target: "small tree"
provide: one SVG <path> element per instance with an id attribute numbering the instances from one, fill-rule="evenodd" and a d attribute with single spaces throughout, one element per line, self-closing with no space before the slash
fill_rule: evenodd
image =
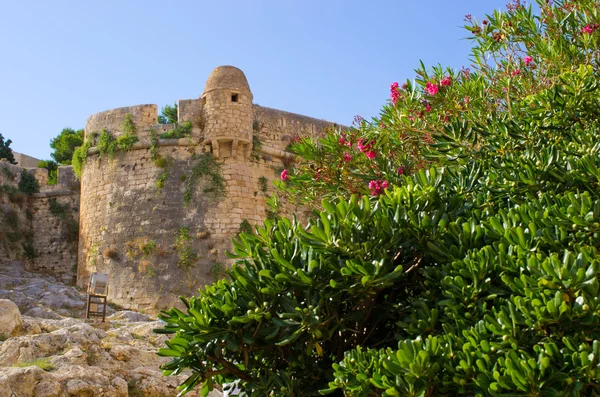
<path id="1" fill-rule="evenodd" d="M 175 102 L 173 106 L 167 105 L 161 109 L 161 113 L 158 117 L 158 122 L 161 124 L 178 124 L 178 106 Z"/>
<path id="2" fill-rule="evenodd" d="M 51 160 L 42 160 L 38 162 L 37 167 L 40 168 L 44 168 L 48 170 L 48 184 L 53 185 L 57 183 L 58 174 L 57 169 L 58 171 L 58 165 L 55 161 Z"/>
<path id="3" fill-rule="evenodd" d="M 0 133 L 0 159 L 5 158 L 12 164 L 16 164 L 16 162 L 11 148 L 10 147 L 12 141 L 9 139 L 5 141 L 4 137 Z"/>
<path id="4" fill-rule="evenodd" d="M 57 163 L 64 165 L 71 165 L 73 154 L 77 147 L 82 146 L 84 138 L 84 130 L 82 129 L 76 131 L 70 128 L 64 128 L 60 133 L 60 134 L 51 140 L 50 147 L 55 150 L 51 154 L 51 156 Z"/>

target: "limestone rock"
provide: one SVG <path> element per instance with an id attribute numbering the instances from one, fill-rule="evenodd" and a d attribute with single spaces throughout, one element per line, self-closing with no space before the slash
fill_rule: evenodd
<path id="1" fill-rule="evenodd" d="M 6 339 L 17 335 L 21 330 L 23 321 L 22 323 L 21 315 L 19 309 L 15 303 L 9 300 L 5 299 L 0 299 L 0 339 Z"/>
<path id="2" fill-rule="evenodd" d="M 0 296 L 18 296 L 21 303 L 14 302 L 32 316 L 18 316 L 23 332 L 0 343 L 0 397 L 67 397 L 74 396 L 83 397 L 176 396 L 178 392 L 176 388 L 189 376 L 189 372 L 170 377 L 163 376 L 159 367 L 170 360 L 156 354 L 158 348 L 163 347 L 166 336 L 155 334 L 151 330 L 164 327 L 164 322 L 154 320 L 149 316 L 131 311 L 123 311 L 107 318 L 107 323 L 87 322 L 82 318 L 62 317 L 78 311 L 72 302 L 80 299 L 66 287 L 50 277 L 40 280 L 41 276 L 19 270 L 18 277 L 4 277 L 0 268 Z M 216 390 L 209 397 L 221 397 L 222 393 Z M 199 391 L 193 391 L 186 396 L 197 397 Z M 61 294 L 65 297 L 53 297 L 51 293 Z M 32 280 L 31 286 L 27 286 L 27 280 Z M 0 319 L 0 327 L 6 324 Z M 16 293 L 15 288 L 20 288 L 20 292 Z"/>
<path id="3" fill-rule="evenodd" d="M 142 322 L 152 321 L 151 320 L 150 316 L 141 313 L 128 310 L 124 310 L 116 313 L 110 316 L 110 320 L 119 321 Z"/>

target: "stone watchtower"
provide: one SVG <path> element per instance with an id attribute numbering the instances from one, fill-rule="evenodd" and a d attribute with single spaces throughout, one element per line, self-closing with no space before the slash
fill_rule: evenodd
<path id="1" fill-rule="evenodd" d="M 253 102 L 253 96 L 245 75 L 240 69 L 232 66 L 222 66 L 213 70 L 206 83 L 204 91 L 200 98 L 204 112 L 205 121 L 204 138 L 204 145 L 212 145 L 212 153 L 215 158 L 249 158 L 252 147 Z"/>
<path id="2" fill-rule="evenodd" d="M 105 111 L 88 117 L 85 138 L 94 145 L 100 131 L 106 131 L 115 139 L 125 133 L 125 119 L 134 124 L 137 141 L 126 149 L 119 149 L 113 155 L 103 154 L 100 147 L 91 147 L 81 174 L 81 202 L 78 259 L 78 285 L 85 286 L 92 272 L 109 273 L 109 300 L 124 307 L 155 311 L 178 304 L 177 295 L 193 295 L 198 288 L 217 279 L 228 262 L 225 251 L 231 249 L 231 238 L 248 225 L 260 224 L 269 214 L 267 199 L 274 191 L 271 181 L 278 178 L 282 168 L 288 167 L 294 156 L 285 149 L 295 137 L 318 134 L 332 124 L 325 121 L 255 105 L 247 79 L 241 70 L 232 66 L 219 66 L 211 72 L 201 97 L 178 101 L 178 124 L 158 124 L 157 105 L 139 105 Z M 178 131 L 187 130 L 184 136 L 168 133 L 174 129 Z M 292 207 L 280 209 L 282 215 L 292 213 Z M 215 189 L 214 179 L 220 180 L 221 188 Z"/>

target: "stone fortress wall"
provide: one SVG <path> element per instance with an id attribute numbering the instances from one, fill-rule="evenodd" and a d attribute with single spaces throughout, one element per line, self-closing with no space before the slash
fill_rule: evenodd
<path id="1" fill-rule="evenodd" d="M 105 111 L 91 116 L 86 125 L 86 139 L 90 139 L 103 129 L 117 137 L 123 134 L 123 122 L 127 116 L 134 122 L 138 140 L 130 150 L 118 152 L 112 159 L 91 147 L 81 178 L 81 201 L 78 270 L 78 284 L 85 287 L 92 271 L 110 273 L 109 300 L 126 308 L 155 311 L 179 304 L 177 296 L 194 294 L 200 286 L 214 281 L 228 261 L 224 251 L 231 248 L 231 240 L 244 224 L 259 224 L 268 216 L 267 197 L 273 192 L 272 181 L 294 156 L 284 150 L 294 137 L 317 134 L 332 123 L 252 104 L 253 96 L 242 70 L 229 66 L 221 66 L 212 72 L 199 99 L 178 101 L 178 125 L 191 121 L 192 128 L 190 136 L 179 139 L 152 139 L 152 135 L 176 129 L 177 125 L 157 124 L 157 105 L 142 105 Z M 211 174 L 216 162 L 224 182 L 221 193 Z"/>
<path id="2" fill-rule="evenodd" d="M 53 275 L 63 282 L 72 283 L 76 275 L 79 207 L 79 186 L 71 166 L 60 166 L 58 172 L 58 184 L 48 185 L 48 169 L 28 168 L 11 164 L 5 160 L 0 160 L 0 264 L 6 265 L 13 260 L 24 260 L 27 270 L 47 273 Z M 40 185 L 40 192 L 29 196 L 18 190 L 18 184 L 23 172 L 32 173 Z"/>

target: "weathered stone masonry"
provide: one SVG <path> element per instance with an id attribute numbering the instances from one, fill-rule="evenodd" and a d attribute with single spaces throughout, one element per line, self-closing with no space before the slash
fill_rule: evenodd
<path id="1" fill-rule="evenodd" d="M 294 136 L 317 134 L 332 123 L 307 117 L 254 105 L 252 93 L 242 70 L 229 66 L 222 66 L 212 72 L 199 99 L 179 101 L 178 123 L 190 121 L 193 127 L 190 137 L 160 140 L 156 148 L 161 158 L 166 159 L 159 167 L 152 157 L 150 132 L 163 133 L 177 126 L 157 124 L 157 105 L 143 105 L 111 110 L 90 116 L 86 125 L 86 139 L 105 128 L 117 137 L 123 134 L 122 127 L 126 115 L 130 114 L 135 124 L 139 141 L 128 151 L 119 153 L 112 159 L 100 155 L 95 148 L 90 149 L 81 179 L 81 196 L 78 283 L 84 287 L 92 271 L 110 273 L 109 300 L 126 307 L 153 311 L 179 304 L 177 296 L 192 294 L 201 286 L 214 280 L 216 273 L 228 262 L 224 251 L 231 248 L 230 239 L 237 234 L 243 222 L 260 223 L 267 217 L 266 199 L 272 192 L 272 182 L 292 156 L 285 150 Z M 184 194 L 193 169 L 202 163 L 203 156 L 212 156 L 219 164 L 225 183 L 225 196 L 204 191 L 212 186 L 210 178 L 204 177 L 199 180 L 189 205 L 184 205 Z M 160 179 L 162 188 L 156 186 Z"/>
<path id="2" fill-rule="evenodd" d="M 6 161 L 0 161 L 0 187 L 3 191 L 0 195 L 0 265 L 7 265 L 12 260 L 24 260 L 27 270 L 52 274 L 63 282 L 72 283 L 76 275 L 77 261 L 77 226 L 79 215 L 79 185 L 70 166 L 60 166 L 58 172 L 58 185 L 48 185 L 48 173 L 47 169 L 25 168 L 11 164 Z M 40 192 L 29 196 L 18 191 L 18 183 L 23 172 L 32 173 L 40 185 Z"/>

